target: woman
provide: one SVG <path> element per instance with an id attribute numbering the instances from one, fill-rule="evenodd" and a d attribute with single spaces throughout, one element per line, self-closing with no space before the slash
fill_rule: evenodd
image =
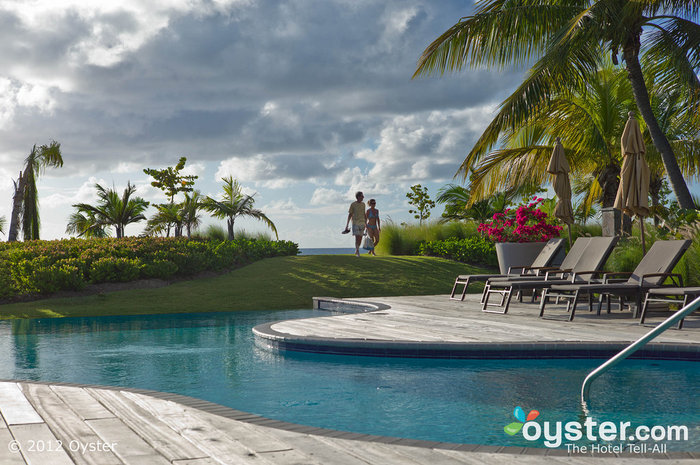
<path id="1" fill-rule="evenodd" d="M 368 203 L 369 203 L 369 208 L 366 212 L 367 225 L 366 223 L 368 236 L 369 236 L 373 243 L 373 247 L 369 250 L 368 254 L 376 255 L 374 248 L 379 243 L 381 226 L 380 225 L 379 212 L 376 208 L 376 199 L 370 199 Z"/>

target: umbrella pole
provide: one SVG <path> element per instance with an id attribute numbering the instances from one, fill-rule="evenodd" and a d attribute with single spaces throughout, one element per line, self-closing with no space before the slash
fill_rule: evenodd
<path id="1" fill-rule="evenodd" d="M 646 253 L 645 240 L 644 225 L 644 221 L 643 217 L 640 216 L 640 225 L 641 237 L 641 241 L 643 253 L 644 254 Z"/>

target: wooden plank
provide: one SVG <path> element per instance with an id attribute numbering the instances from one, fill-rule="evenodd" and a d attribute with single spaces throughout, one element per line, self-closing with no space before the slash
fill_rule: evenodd
<path id="1" fill-rule="evenodd" d="M 192 409 L 187 409 L 180 414 L 161 416 L 162 420 L 184 437 L 188 439 L 198 447 L 207 453 L 210 457 L 223 463 L 230 463 L 239 465 L 254 464 L 262 464 L 277 465 L 273 462 L 268 460 L 243 444 L 224 433 L 202 419 L 192 415 Z"/>
<path id="2" fill-rule="evenodd" d="M 121 465 L 121 461 L 117 457 L 101 439 L 53 390 L 51 386 L 46 385 L 22 383 L 22 388 L 27 398 L 32 404 L 61 443 L 63 448 L 77 465 Z"/>
<path id="3" fill-rule="evenodd" d="M 171 462 L 161 455 L 118 418 L 106 418 L 104 419 L 86 420 L 86 422 L 99 436 L 104 442 L 113 446 L 112 450 L 125 464 L 132 465 L 169 465 Z"/>
<path id="4" fill-rule="evenodd" d="M 4 465 L 26 465 L 21 453 L 15 449 L 14 439 L 8 428 L 0 429 L 0 463 Z"/>
<path id="5" fill-rule="evenodd" d="M 199 459 L 195 459 L 177 460 L 172 462 L 173 465 L 221 465 L 221 462 L 214 460 L 210 458 L 201 458 Z"/>
<path id="6" fill-rule="evenodd" d="M 32 424 L 24 424 L 10 425 L 9 429 L 20 447 L 24 458 L 29 465 L 73 465 L 74 463 L 63 448 L 63 444 L 56 438 L 45 423 L 34 423 Z"/>
<path id="7" fill-rule="evenodd" d="M 315 465 L 323 465 L 323 462 L 317 461 L 310 456 L 296 449 L 293 442 L 282 441 L 269 432 L 273 429 L 228 419 L 220 416 L 192 409 L 191 414 L 195 417 L 224 433 L 228 437 L 236 440 L 252 450 L 257 454 L 278 465 L 294 465 L 298 464 Z"/>
<path id="8" fill-rule="evenodd" d="M 54 385 L 50 387 L 78 416 L 84 420 L 89 419 L 109 418 L 114 416 L 114 414 L 101 405 L 98 401 L 87 392 L 84 388 L 71 386 L 58 386 Z"/>
<path id="9" fill-rule="evenodd" d="M 0 412 L 8 425 L 35 423 L 40 423 L 43 421 L 25 397 L 17 383 L 11 382 L 0 382 Z"/>
<path id="10" fill-rule="evenodd" d="M 125 396 L 123 392 L 110 390 L 92 390 L 91 394 L 112 412 L 116 414 L 124 424 L 132 430 L 154 449 L 170 461 L 207 457 L 206 453 L 184 438 L 153 414 L 135 402 L 130 397 Z"/>
<path id="11" fill-rule="evenodd" d="M 289 442 L 300 451 L 314 458 L 324 464 L 343 465 L 374 465 L 369 462 L 358 457 L 348 454 L 345 450 L 336 447 L 331 443 L 325 442 L 318 436 L 298 433 L 282 430 L 277 430 L 270 428 L 269 434 Z"/>
<path id="12" fill-rule="evenodd" d="M 394 465 L 410 465 L 423 464 L 426 463 L 407 456 L 400 456 L 391 448 L 382 447 L 382 444 L 362 441 L 356 441 L 325 437 L 320 439 L 327 444 L 337 448 L 353 456 L 361 459 L 371 464 Z"/>

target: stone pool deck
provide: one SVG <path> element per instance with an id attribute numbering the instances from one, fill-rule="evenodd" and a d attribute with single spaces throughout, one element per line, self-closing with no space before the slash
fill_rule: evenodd
<path id="1" fill-rule="evenodd" d="M 208 465 L 212 464 L 409 465 L 421 464 L 442 465 L 524 463 L 579 464 L 607 463 L 611 464 L 700 463 L 700 453 L 680 453 L 614 456 L 566 455 L 565 451 L 540 449 L 506 448 L 412 441 L 327 430 L 274 421 L 200 400 L 172 394 L 129 389 L 10 381 L 0 381 L 0 464 L 127 464 Z M 632 340 L 645 331 L 629 318 L 616 313 L 595 317 L 583 311 L 572 323 L 538 319 L 532 305 L 513 305 L 508 315 L 483 314 L 473 296 L 469 302 L 450 301 L 444 296 L 362 299 L 378 304 L 378 311 L 279 323 L 268 326 L 274 341 L 284 336 L 308 341 L 331 340 L 344 347 L 366 344 L 400 350 L 460 345 L 501 346 L 516 344 L 512 350 L 548 350 L 545 346 L 532 348 L 530 344 L 548 344 L 562 350 L 558 343 L 588 345 L 596 351 L 596 344 Z M 684 351 L 689 358 L 700 345 L 700 321 L 693 315 L 682 331 L 670 330 L 660 340 L 663 346 L 658 353 L 662 356 L 671 348 Z"/>

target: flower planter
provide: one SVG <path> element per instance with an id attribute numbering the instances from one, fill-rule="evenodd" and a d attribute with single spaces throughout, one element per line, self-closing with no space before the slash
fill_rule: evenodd
<path id="1" fill-rule="evenodd" d="M 513 242 L 497 242 L 495 245 L 500 272 L 502 274 L 506 274 L 511 266 L 530 266 L 534 260 L 545 246 L 547 242 L 525 242 L 521 243 Z"/>

